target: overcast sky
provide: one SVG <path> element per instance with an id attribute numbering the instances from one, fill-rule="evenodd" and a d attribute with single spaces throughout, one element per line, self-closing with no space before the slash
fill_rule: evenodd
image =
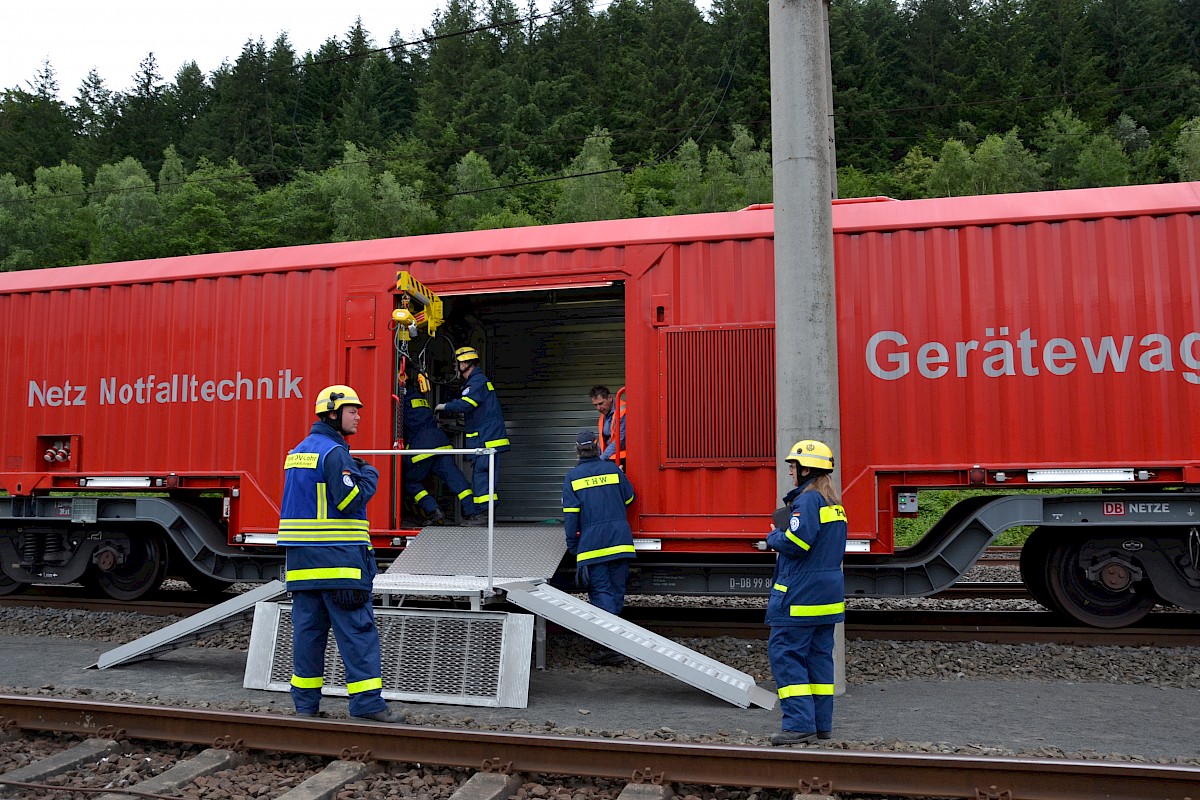
<path id="1" fill-rule="evenodd" d="M 208 0 L 202 3 L 176 3 L 146 0 L 107 2 L 100 0 L 46 0 L 27 2 L 4 0 L 4 10 L 0 14 L 5 42 L 0 48 L 0 88 L 27 89 L 48 58 L 57 78 L 62 100 L 71 103 L 88 71 L 95 67 L 111 91 L 129 90 L 141 61 L 152 51 L 156 57 L 159 74 L 169 83 L 182 65 L 193 59 L 207 76 L 225 60 L 233 63 L 248 40 L 262 39 L 269 47 L 280 32 L 286 32 L 297 55 L 316 50 L 328 37 L 343 37 L 359 16 L 376 46 L 385 46 L 397 29 L 405 40 L 419 38 L 421 30 L 429 25 L 436 10 L 445 7 L 445 0 L 359 0 L 352 2 L 293 0 Z M 540 10 L 548 9 L 550 0 L 538 0 Z"/>

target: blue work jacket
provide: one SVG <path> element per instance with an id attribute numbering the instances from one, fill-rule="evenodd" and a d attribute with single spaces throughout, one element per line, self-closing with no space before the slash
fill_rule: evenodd
<path id="1" fill-rule="evenodd" d="M 508 450 L 510 445 L 500 404 L 494 386 L 477 366 L 467 379 L 462 389 L 460 397 L 445 404 L 445 410 L 463 414 L 465 427 L 465 448 L 494 448 L 500 452 Z"/>
<path id="2" fill-rule="evenodd" d="M 626 515 L 626 507 L 633 502 L 635 496 L 632 484 L 614 462 L 594 457 L 582 459 L 568 471 L 563 483 L 563 507 L 567 550 L 575 556 L 578 566 L 618 559 L 631 559 L 636 557 L 632 534 Z"/>
<path id="3" fill-rule="evenodd" d="M 323 421 L 317 421 L 306 438 L 289 452 L 285 460 L 285 477 L 278 542 L 287 552 L 286 580 L 288 591 L 348 588 L 370 589 L 375 570 L 366 511 L 367 503 L 377 490 L 378 471 L 368 464 L 357 464 L 350 455 L 348 446 L 341 434 Z"/>
<path id="4" fill-rule="evenodd" d="M 778 553 L 768 605 L 766 623 L 772 626 L 799 626 L 837 623 L 844 620 L 845 600 L 842 564 L 847 536 L 847 524 L 844 510 L 841 506 L 830 505 L 818 491 L 803 491 L 803 485 L 790 491 L 783 500 L 792 507 L 787 530 L 774 529 L 767 537 L 767 545 Z"/>
<path id="5" fill-rule="evenodd" d="M 403 431 L 406 449 L 448 449 L 452 447 L 446 434 L 439 428 L 431 403 L 423 392 L 415 388 L 406 388 L 403 406 Z M 409 457 L 413 464 L 432 457 L 429 453 Z"/>

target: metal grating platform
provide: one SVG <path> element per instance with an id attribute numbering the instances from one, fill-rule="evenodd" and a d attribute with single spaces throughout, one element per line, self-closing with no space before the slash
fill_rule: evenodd
<path id="1" fill-rule="evenodd" d="M 381 641 L 383 697 L 394 700 L 476 706 L 523 708 L 527 707 L 533 624 L 531 615 L 496 612 L 444 611 L 376 608 L 375 613 Z M 291 603 L 260 603 L 256 609 L 243 687 L 288 692 L 293 671 Z M 346 696 L 344 668 L 332 633 L 326 646 L 323 695 Z"/>
<path id="2" fill-rule="evenodd" d="M 388 568 L 374 579 L 374 591 L 378 594 L 476 594 L 487 590 L 489 573 L 494 582 L 505 581 L 540 582 L 548 579 L 555 573 L 566 551 L 563 529 L 556 525 L 496 527 L 493 533 L 493 564 L 490 572 L 488 562 L 488 528 L 436 526 L 423 529 Z"/>
<path id="3" fill-rule="evenodd" d="M 759 687 L 751 676 L 714 660 L 547 585 L 510 583 L 499 586 L 506 593 L 508 601 L 574 632 L 742 708 L 754 705 L 770 710 L 777 700 L 775 693 Z"/>

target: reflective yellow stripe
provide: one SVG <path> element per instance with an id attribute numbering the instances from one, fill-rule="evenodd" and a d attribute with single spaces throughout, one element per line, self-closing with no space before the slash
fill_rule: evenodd
<path id="1" fill-rule="evenodd" d="M 789 610 L 790 616 L 797 617 L 813 617 L 840 614 L 845 612 L 845 602 L 838 602 L 829 604 L 815 605 L 792 605 Z"/>
<path id="2" fill-rule="evenodd" d="M 773 586 L 774 589 L 783 592 L 787 592 L 787 586 L 777 583 L 776 582 Z"/>
<path id="3" fill-rule="evenodd" d="M 320 481 L 316 485 L 316 520 L 326 520 L 328 517 L 327 505 L 326 484 Z"/>
<path id="4" fill-rule="evenodd" d="M 494 494 L 490 495 L 475 496 L 474 501 L 477 504 L 486 504 L 493 500 L 498 500 L 498 494 Z"/>
<path id="5" fill-rule="evenodd" d="M 810 545 L 806 542 L 789 531 L 784 531 L 787 538 L 806 551 L 810 549 Z"/>
<path id="6" fill-rule="evenodd" d="M 473 491 L 470 489 L 465 489 L 459 493 L 457 497 L 460 500 L 464 499 L 472 495 Z"/>
<path id="7" fill-rule="evenodd" d="M 304 468 L 315 469 L 319 459 L 319 454 L 315 453 L 290 453 L 285 460 L 285 469 L 300 468 Z"/>
<path id="8" fill-rule="evenodd" d="M 354 682 L 347 683 L 346 687 L 349 695 L 352 695 L 375 689 L 382 689 L 382 683 L 381 678 L 372 678 Z"/>
<path id="9" fill-rule="evenodd" d="M 820 509 L 820 521 L 822 524 L 835 521 L 847 522 L 847 518 L 843 507 L 839 505 L 834 506 L 825 506 Z"/>
<path id="10" fill-rule="evenodd" d="M 332 568 L 319 568 L 288 570 L 286 574 L 286 581 L 292 581 L 323 580 L 344 579 L 360 580 L 362 576 L 362 569 L 346 567 L 336 567 Z"/>
<path id="11" fill-rule="evenodd" d="M 434 456 L 436 454 L 421 454 L 413 457 L 413 462 L 415 463 L 426 459 Z M 447 444 L 434 449 L 440 450 L 445 449 L 452 449 L 452 445 Z"/>
<path id="12" fill-rule="evenodd" d="M 572 481 L 571 486 L 573 490 L 578 491 L 583 489 L 609 485 L 619 484 L 619 476 L 615 474 L 604 474 L 577 479 Z"/>
<path id="13" fill-rule="evenodd" d="M 285 533 L 281 531 L 277 539 L 277 544 L 281 546 L 291 545 L 324 544 L 370 544 L 370 537 L 368 533 L 359 533 L 351 531 L 344 531 L 333 530 L 320 532 L 309 532 L 301 531 Z"/>
<path id="14" fill-rule="evenodd" d="M 469 403 L 478 409 L 479 403 L 473 399 L 469 397 L 462 397 L 461 399 Z"/>
<path id="15" fill-rule="evenodd" d="M 625 505 L 628 505 L 633 502 L 634 498 L 632 495 L 630 498 L 625 501 Z"/>
<path id="16" fill-rule="evenodd" d="M 303 518 L 293 519 L 289 518 L 280 520 L 280 530 L 297 531 L 334 530 L 369 531 L 369 521 L 354 519 L 331 519 L 318 520 Z"/>
<path id="17" fill-rule="evenodd" d="M 415 399 L 411 401 L 411 406 L 414 408 L 419 408 L 423 407 L 427 408 L 431 406 L 428 401 L 424 399 Z"/>
<path id="18" fill-rule="evenodd" d="M 356 484 L 349 494 L 337 505 L 338 511 L 344 511 L 353 500 L 359 493 L 359 489 Z"/>
<path id="19" fill-rule="evenodd" d="M 617 546 L 579 553 L 577 556 L 577 563 L 619 553 L 637 553 L 633 545 L 620 545 Z"/>
<path id="20" fill-rule="evenodd" d="M 577 507 L 573 508 L 563 508 L 563 513 L 578 513 L 582 510 Z"/>
<path id="21" fill-rule="evenodd" d="M 465 434 L 466 439 L 467 438 L 475 437 L 479 436 L 479 432 L 469 432 Z"/>
<path id="22" fill-rule="evenodd" d="M 832 684 L 798 684 L 785 686 L 778 688 L 778 695 L 782 700 L 791 697 L 816 695 L 831 696 L 835 695 L 835 686 Z"/>
<path id="23" fill-rule="evenodd" d="M 484 446 L 490 448 L 510 445 L 510 440 L 507 438 L 502 438 L 504 439 L 490 440 L 485 442 Z"/>
<path id="24" fill-rule="evenodd" d="M 323 687 L 323 676 L 313 677 L 302 677 L 293 675 L 290 682 L 292 686 L 299 688 L 314 689 L 318 689 Z"/>
<path id="25" fill-rule="evenodd" d="M 425 497 L 429 495 L 429 491 L 423 489 L 415 495 L 413 499 L 414 502 L 418 502 Z"/>
<path id="26" fill-rule="evenodd" d="M 487 388 L 491 391 L 495 391 L 494 386 L 489 380 L 486 384 Z"/>

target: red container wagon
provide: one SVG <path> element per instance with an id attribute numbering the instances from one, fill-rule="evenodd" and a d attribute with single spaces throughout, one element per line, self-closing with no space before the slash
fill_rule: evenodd
<path id="1" fill-rule="evenodd" d="M 453 348 L 475 345 L 502 400 L 512 443 L 499 488 L 498 521 L 557 521 L 562 477 L 574 460 L 574 433 L 596 424 L 587 393 L 592 385 L 624 386 L 628 410 L 628 471 L 639 493 L 630 515 L 640 550 L 632 588 L 642 592 L 765 593 L 771 564 L 757 546 L 776 504 L 773 212 L 762 207 L 739 212 L 438 235 L 45 270 L 0 276 L 0 328 L 10 357 L 0 364 L 0 386 L 21 400 L 19 422 L 1 432 L 0 589 L 82 580 L 119 597 L 141 597 L 171 572 L 204 587 L 276 577 L 281 555 L 274 546 L 284 453 L 308 430 L 314 394 L 327 383 L 349 383 L 368 401 L 354 448 L 387 450 L 397 438 L 395 401 L 397 273 L 408 272 L 442 299 L 446 324 L 404 345 L 434 381 L 435 401 L 452 395 Z M 1190 520 L 1200 509 L 1194 394 L 1200 387 L 1200 184 L 1176 184 L 942 200 L 837 202 L 834 211 L 843 439 L 840 463 L 852 536 L 845 570 L 850 595 L 925 595 L 941 590 L 971 566 L 994 536 L 1013 525 L 1034 525 L 1021 569 L 1042 603 L 1095 625 L 1128 625 L 1158 601 L 1200 608 L 1200 538 Z M 375 457 L 383 488 L 371 508 L 372 538 L 384 557 L 418 531 L 406 521 L 394 458 Z M 963 500 L 914 548 L 893 549 L 893 521 L 916 513 L 925 489 L 978 487 L 997 494 Z M 1085 486 L 1087 493 L 1044 495 L 1037 490 Z"/>

